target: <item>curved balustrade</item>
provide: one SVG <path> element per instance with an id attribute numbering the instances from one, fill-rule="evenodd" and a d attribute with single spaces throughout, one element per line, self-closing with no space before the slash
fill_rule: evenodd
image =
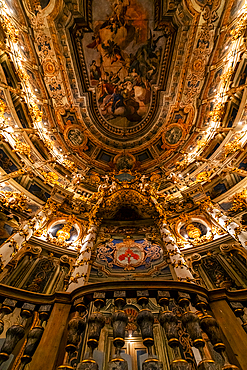
<path id="1" fill-rule="evenodd" d="M 5 338 L 0 351 L 0 365 L 6 363 L 6 369 L 24 370 L 34 370 L 76 369 L 86 369 L 99 370 L 98 364 L 94 357 L 94 350 L 98 347 L 100 335 L 106 321 L 104 306 L 110 302 L 115 308 L 111 315 L 111 323 L 113 330 L 113 343 L 116 349 L 116 354 L 110 356 L 107 370 L 115 369 L 128 370 L 128 365 L 126 361 L 121 355 L 121 349 L 124 345 L 126 329 L 128 318 L 124 309 L 127 300 L 134 298 L 139 306 L 139 312 L 136 319 L 144 344 L 147 348 L 148 356 L 141 366 L 143 370 L 155 369 L 188 370 L 219 370 L 210 354 L 209 347 L 218 353 L 222 359 L 221 368 L 225 370 L 241 369 L 246 370 L 247 366 L 246 354 L 247 344 L 246 322 L 244 309 L 247 302 L 247 290 L 229 291 L 222 288 L 211 291 L 191 283 L 172 281 L 121 281 L 86 285 L 70 293 L 66 292 L 57 292 L 52 295 L 48 295 L 30 292 L 4 285 L 0 285 L 0 300 L 2 304 L 0 310 L 0 334 Z M 154 344 L 154 326 L 159 324 L 169 345 L 172 358 L 169 368 L 156 357 L 152 348 Z M 197 356 L 188 357 L 183 352 L 178 331 L 178 324 L 183 329 L 189 339 L 191 353 Z M 151 302 L 155 302 L 158 311 L 154 312 L 150 308 Z M 8 325 L 9 320 L 12 325 Z"/>

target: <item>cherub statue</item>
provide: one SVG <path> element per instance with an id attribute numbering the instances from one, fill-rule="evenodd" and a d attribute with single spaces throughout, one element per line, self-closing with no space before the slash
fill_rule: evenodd
<path id="1" fill-rule="evenodd" d="M 117 188 L 117 183 L 114 181 L 113 181 L 110 187 L 110 192 L 113 193 Z"/>
<path id="2" fill-rule="evenodd" d="M 144 192 L 146 191 L 149 186 L 149 183 L 147 181 L 148 177 L 146 175 L 142 175 L 142 177 L 140 179 L 141 183 L 137 186 L 139 186 L 141 191 Z"/>

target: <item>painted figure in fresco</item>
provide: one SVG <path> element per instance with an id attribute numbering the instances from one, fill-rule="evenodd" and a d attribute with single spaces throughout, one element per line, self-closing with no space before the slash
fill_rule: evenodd
<path id="1" fill-rule="evenodd" d="M 89 66 L 90 80 L 92 85 L 97 87 L 97 99 L 101 114 L 114 125 L 121 127 L 127 127 L 141 121 L 147 113 L 151 99 L 151 95 L 152 85 L 157 83 L 158 72 L 161 60 L 165 34 L 161 31 L 153 32 L 148 20 L 148 12 L 142 0 L 108 0 L 110 11 L 105 17 L 105 21 L 99 20 L 94 22 L 94 33 L 90 41 L 90 34 L 84 40 L 89 56 Z"/>
<path id="2" fill-rule="evenodd" d="M 125 155 L 119 158 L 118 159 L 116 163 L 117 169 L 119 170 L 128 169 L 132 169 L 133 165 L 133 159 Z"/>
<path id="3" fill-rule="evenodd" d="M 68 133 L 68 138 L 72 144 L 72 145 L 76 146 L 80 146 L 83 142 L 84 138 L 83 134 L 79 129 L 73 128 L 75 129 L 71 129 Z"/>
<path id="4" fill-rule="evenodd" d="M 175 126 L 166 131 L 165 138 L 169 144 L 173 145 L 177 143 L 180 139 L 182 135 L 182 130 L 177 126 Z"/>
<path id="5" fill-rule="evenodd" d="M 97 61 L 93 60 L 91 65 L 90 68 L 90 79 L 93 80 L 98 80 L 96 81 L 100 80 L 101 75 L 100 66 L 99 68 L 96 64 L 96 62 Z"/>
<path id="6" fill-rule="evenodd" d="M 111 104 L 111 110 L 114 115 L 116 109 L 120 107 L 124 107 L 124 101 L 123 97 L 119 91 L 117 85 L 114 89 L 114 91 L 110 98 L 107 102 L 107 104 L 108 106 L 110 102 Z"/>

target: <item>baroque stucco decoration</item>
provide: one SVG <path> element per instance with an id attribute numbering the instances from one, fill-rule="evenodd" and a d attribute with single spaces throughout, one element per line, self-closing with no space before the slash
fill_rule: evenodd
<path id="1" fill-rule="evenodd" d="M 114 157 L 119 154 L 119 149 L 128 149 L 129 154 L 134 156 L 143 168 L 157 165 L 157 157 L 164 160 L 176 154 L 177 149 L 185 146 L 191 128 L 195 121 L 195 104 L 202 85 L 206 64 L 213 45 L 214 29 L 221 10 L 219 1 L 212 6 L 200 3 L 196 6 L 189 3 L 178 2 L 174 7 L 169 1 L 162 14 L 159 2 L 155 3 L 139 0 L 130 0 L 119 3 L 102 0 L 100 4 L 90 0 L 85 7 L 77 5 L 70 9 L 61 1 L 54 6 L 53 0 L 44 8 L 30 9 L 27 3 L 26 8 L 32 22 L 36 44 L 36 51 L 44 71 L 46 87 L 55 107 L 55 118 L 64 137 L 63 142 L 58 134 L 52 135 L 63 149 L 69 151 L 74 162 L 79 164 L 78 159 L 72 153 L 77 152 L 82 159 L 82 163 L 94 152 L 93 162 L 102 169 L 111 166 Z M 78 132 L 82 138 L 87 137 L 88 141 L 81 145 L 71 145 L 61 117 L 72 109 L 77 115 Z M 175 123 L 185 117 L 174 118 L 176 110 L 190 115 L 189 119 Z M 157 144 L 161 138 L 163 143 L 158 153 Z"/>

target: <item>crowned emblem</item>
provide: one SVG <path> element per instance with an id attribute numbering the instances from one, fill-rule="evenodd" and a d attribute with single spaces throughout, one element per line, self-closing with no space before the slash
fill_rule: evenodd
<path id="1" fill-rule="evenodd" d="M 117 264 L 118 265 L 122 267 L 126 270 L 134 270 L 134 269 L 142 264 L 144 260 L 145 254 L 143 249 L 143 245 L 139 243 L 137 243 L 133 240 L 129 239 L 126 239 L 122 241 L 124 242 L 119 243 L 116 245 L 116 249 L 114 254 L 114 258 Z"/>

